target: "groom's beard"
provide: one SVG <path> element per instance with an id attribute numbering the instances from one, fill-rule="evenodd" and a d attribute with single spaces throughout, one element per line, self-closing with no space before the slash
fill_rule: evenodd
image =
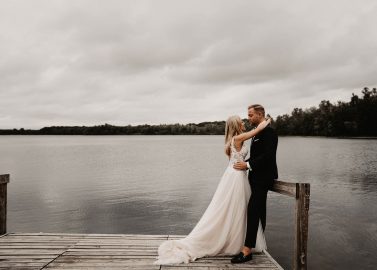
<path id="1" fill-rule="evenodd" d="M 256 123 L 251 123 L 252 128 L 256 128 L 262 121 L 262 120 Z"/>
<path id="2" fill-rule="evenodd" d="M 262 117 L 256 124 L 255 122 L 255 127 L 256 127 L 262 122 L 265 120 L 265 117 Z"/>

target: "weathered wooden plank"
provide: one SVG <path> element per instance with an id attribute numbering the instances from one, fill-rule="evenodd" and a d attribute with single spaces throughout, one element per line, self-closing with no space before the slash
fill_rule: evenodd
<path id="1" fill-rule="evenodd" d="M 190 264 L 174 265 L 164 265 L 160 268 L 163 269 L 169 269 L 169 270 L 173 269 L 186 270 L 190 269 L 194 270 L 211 269 L 209 270 L 229 269 L 245 269 L 252 270 L 250 269 L 267 270 L 272 270 L 272 269 L 276 270 L 277 268 L 274 266 L 255 265 L 247 263 L 239 264 L 234 264 L 224 265 L 220 267 L 216 266 L 196 266 L 191 263 Z"/>
<path id="2" fill-rule="evenodd" d="M 225 268 L 209 267 L 203 267 L 181 266 L 164 266 L 161 268 L 154 266 L 128 266 L 126 267 L 106 267 L 106 270 L 117 270 L 138 269 L 147 270 L 152 269 L 150 270 L 159 269 L 166 269 L 173 270 L 171 269 L 188 270 L 210 270 L 231 269 L 243 269 L 254 270 L 252 269 L 259 270 L 270 270 L 275 269 L 277 268 L 263 267 L 252 267 L 242 268 L 235 266 Z M 96 267 L 79 267 L 66 266 L 62 267 L 52 267 L 54 268 L 47 267 L 42 269 L 71 270 L 86 270 L 99 269 L 103 270 L 104 269 L 102 266 Z"/>
<path id="3" fill-rule="evenodd" d="M 86 249 L 91 250 L 95 249 L 108 250 L 108 249 L 115 250 L 155 250 L 159 247 L 157 245 L 155 246 L 151 246 L 133 245 L 76 245 L 73 247 L 70 248 L 79 249 Z"/>
<path id="4" fill-rule="evenodd" d="M 10 270 L 8 269 L 15 270 L 26 270 L 24 269 L 31 270 L 39 270 L 42 268 L 34 266 L 30 266 L 14 267 L 11 268 L 7 267 L 2 267 L 0 264 L 0 268 L 1 270 L 5 269 Z"/>
<path id="5" fill-rule="evenodd" d="M 20 259 L 26 259 L 24 260 L 35 259 L 37 260 L 42 259 L 47 259 L 54 258 L 54 256 L 50 255 L 41 255 L 37 254 L 31 255 L 14 255 L 11 254 L 7 255 L 0 255 L 0 261 L 3 260 Z"/>
<path id="6" fill-rule="evenodd" d="M 9 244 L 3 243 L 5 244 L 0 244 L 0 250 L 5 249 L 28 249 L 26 248 L 35 249 L 35 248 L 40 249 L 46 248 L 53 249 L 67 249 L 71 248 L 82 249 L 102 249 L 100 250 L 107 249 L 120 249 L 148 250 L 157 249 L 159 245 L 151 245 L 147 246 L 141 245 L 130 245 L 126 244 L 122 245 L 118 245 L 110 244 L 112 245 L 101 244 L 95 245 L 89 244 L 91 245 L 72 244 L 66 245 L 62 245 L 55 243 L 49 243 L 43 244 L 45 243 L 7 243 Z"/>
<path id="7" fill-rule="evenodd" d="M 165 240 L 153 241 L 125 241 L 127 240 L 119 241 L 69 241 L 49 240 L 43 241 L 23 240 L 4 240 L 0 242 L 0 246 L 12 245 L 16 246 L 25 245 L 57 245 L 68 246 L 73 244 L 77 245 L 86 246 L 96 246 L 100 245 L 105 246 L 134 246 L 153 247 L 157 246 Z"/>
<path id="8" fill-rule="evenodd" d="M 273 187 L 272 186 L 271 191 L 278 192 L 276 193 L 282 194 L 295 198 L 296 198 L 297 191 L 296 193 L 297 185 L 297 183 L 293 183 L 280 181 L 275 180 Z"/>
<path id="9" fill-rule="evenodd" d="M 84 238 L 86 239 L 96 239 L 100 240 L 107 239 L 118 239 L 141 240 L 149 239 L 154 240 L 158 240 L 165 239 L 169 236 L 167 234 L 166 236 L 156 237 L 158 236 L 154 237 L 132 236 L 134 237 L 130 236 L 110 237 L 108 237 L 102 236 L 94 237 L 88 236 Z"/>
<path id="10" fill-rule="evenodd" d="M 17 267 L 32 266 L 41 268 L 46 264 L 42 262 L 1 262 L 1 267 L 7 267 L 11 269 L 14 267 Z"/>
<path id="11" fill-rule="evenodd" d="M 43 237 L 39 238 L 35 237 L 34 238 L 24 237 L 8 237 L 6 238 L 0 238 L 0 243 L 9 242 L 48 242 L 65 243 L 63 242 L 70 243 L 75 243 L 81 240 L 82 239 L 73 239 L 67 238 L 69 239 L 61 238 L 49 238 Z"/>
<path id="12" fill-rule="evenodd" d="M 65 256 L 63 255 L 47 266 L 46 269 L 160 269 L 159 265 L 153 265 L 154 257 L 146 258 L 133 258 L 117 260 L 112 259 L 108 260 L 103 260 L 94 258 L 92 259 L 80 259 L 77 257 Z"/>
<path id="13" fill-rule="evenodd" d="M 80 239 L 84 239 L 87 237 L 80 235 L 76 235 L 78 236 L 72 235 L 37 235 L 19 234 L 11 234 L 11 232 L 8 236 L 11 238 L 19 239 L 17 238 L 24 239 L 76 239 L 74 240 Z M 113 239 L 118 239 L 116 238 L 115 238 Z M 110 240 L 110 237 L 109 238 Z"/>
<path id="14" fill-rule="evenodd" d="M 28 235 L 14 234 L 10 233 L 9 232 L 8 237 L 21 238 L 43 238 L 60 239 L 65 239 L 63 238 L 70 239 L 83 239 L 86 237 L 84 236 L 75 236 L 67 235 L 69 236 L 61 235 Z"/>
<path id="15" fill-rule="evenodd" d="M 148 251 L 156 250 L 156 248 L 154 247 L 149 247 L 131 246 L 132 247 L 126 246 L 118 248 L 114 247 L 115 248 L 109 247 L 98 248 L 96 247 L 93 248 L 89 247 L 81 247 L 73 246 L 75 247 L 68 248 L 67 251 L 89 251 L 98 250 L 101 252 L 110 251 L 125 251 L 125 250 L 129 251 L 133 250 L 142 252 L 143 250 Z"/>
<path id="16" fill-rule="evenodd" d="M 250 269 L 250 267 L 259 268 L 268 268 L 277 269 L 275 265 L 271 263 L 265 263 L 255 262 L 253 259 L 252 261 L 242 264 L 238 264 L 238 266 L 234 266 L 236 265 L 229 263 L 231 262 L 226 263 L 216 264 L 203 264 L 192 262 L 188 264 L 168 265 L 162 265 L 162 268 L 171 266 L 186 267 L 193 267 L 197 268 L 206 267 L 210 267 L 214 269 L 222 269 L 227 268 L 225 269 L 232 268 L 232 267 L 238 269 L 242 268 L 243 269 Z"/>
<path id="17" fill-rule="evenodd" d="M 127 252 L 127 254 L 132 255 L 136 255 L 134 256 L 140 255 L 144 255 L 142 256 L 148 255 L 153 256 L 157 256 L 157 251 L 145 251 L 143 252 L 139 250 L 135 251 L 134 250 L 120 251 L 105 251 L 99 250 L 87 251 L 89 250 L 81 251 L 77 251 L 71 250 L 66 252 L 68 256 L 69 255 L 74 255 L 78 256 L 85 255 L 99 256 L 100 255 L 121 255 Z"/>
<path id="18" fill-rule="evenodd" d="M 52 266 L 48 265 L 47 267 L 43 268 L 44 269 L 64 270 L 87 270 L 98 269 L 102 270 L 105 268 L 102 266 L 97 266 L 99 267 L 92 266 L 88 267 L 84 266 L 83 267 L 65 266 Z M 160 268 L 159 266 L 149 265 L 142 265 L 138 266 L 133 266 L 107 267 L 104 269 L 109 270 L 124 270 L 131 269 L 150 270 L 159 270 Z"/>
<path id="19" fill-rule="evenodd" d="M 0 256 L 3 255 L 15 254 L 20 255 L 29 255 L 38 254 L 36 255 L 44 254 L 44 255 L 48 254 L 52 255 L 56 255 L 60 254 L 66 250 L 59 250 L 41 249 L 23 249 L 21 250 L 13 249 L 11 250 L 1 250 L 0 252 Z"/>
<path id="20" fill-rule="evenodd" d="M 154 249 L 158 247 L 158 244 L 153 244 L 147 245 L 147 243 L 143 244 L 138 244 L 132 243 L 128 244 L 127 242 L 119 244 L 120 243 L 113 243 L 109 244 L 103 243 L 94 243 L 96 244 L 91 243 L 87 243 L 83 244 L 80 242 L 75 244 L 75 248 L 93 248 L 91 247 L 98 248 L 114 248 L 119 247 L 120 249 L 124 248 L 128 248 L 143 249 L 143 248 L 150 249 Z"/>
<path id="21" fill-rule="evenodd" d="M 159 243 L 139 243 L 141 244 L 135 243 L 126 243 L 128 242 L 122 243 L 80 243 L 82 242 L 75 244 L 75 247 L 89 248 L 93 247 L 98 248 L 106 247 L 113 248 L 117 247 L 121 248 L 125 247 L 140 247 L 151 248 L 155 248 L 159 246 Z"/>
<path id="22" fill-rule="evenodd" d="M 130 259 L 128 260 L 124 260 L 116 262 L 114 261 L 102 261 L 98 262 L 78 261 L 55 261 L 49 264 L 49 267 L 59 267 L 63 266 L 70 265 L 73 267 L 88 267 L 92 266 L 96 267 L 101 266 L 105 268 L 107 267 L 111 267 L 115 266 L 117 267 L 128 266 L 153 265 L 153 260 L 144 259 L 140 260 L 134 259 Z"/>
<path id="23" fill-rule="evenodd" d="M 7 235 L 7 239 L 12 240 L 33 240 L 37 241 L 52 240 L 56 240 L 73 241 L 82 240 L 85 238 L 66 237 L 48 236 L 21 236 Z M 0 241 L 2 240 L 0 237 Z"/>
<path id="24" fill-rule="evenodd" d="M 54 236 L 65 237 L 69 236 L 73 237 L 92 238 L 96 238 L 100 239 L 105 238 L 129 238 L 138 239 L 136 238 L 145 239 L 155 239 L 166 238 L 169 236 L 167 235 L 155 235 L 133 234 L 90 234 L 68 233 L 27 233 L 17 232 L 13 232 L 8 235 L 21 236 Z"/>
<path id="25" fill-rule="evenodd" d="M 235 255 L 220 255 L 218 256 L 211 256 L 199 258 L 198 260 L 215 260 L 213 261 L 218 260 L 229 260 Z M 261 253 L 255 253 L 254 255 L 253 253 L 253 258 L 264 258 L 265 256 L 265 254 Z"/>
<path id="26" fill-rule="evenodd" d="M 199 263 L 191 262 L 188 264 L 181 264 L 175 265 L 173 266 L 186 267 L 194 267 L 198 268 L 203 267 L 210 267 L 218 269 L 229 268 L 231 268 L 235 266 L 229 261 L 226 263 L 213 264 L 203 263 Z M 261 267 L 277 269 L 275 265 L 271 263 L 267 263 L 259 262 L 253 260 L 243 264 L 239 265 L 235 268 L 237 269 L 241 269 L 239 268 L 244 267 L 245 269 L 249 269 L 251 267 Z M 171 265 L 162 265 L 162 269 L 164 267 L 168 267 Z"/>
<path id="27" fill-rule="evenodd" d="M 45 264 L 46 264 L 56 257 L 48 258 L 31 258 L 19 257 L 21 258 L 13 257 L 9 257 L 5 259 L 6 258 L 1 257 L 0 260 L 0 265 L 3 265 L 3 263 L 8 262 L 12 262 L 12 263 L 16 262 L 18 263 L 35 262 L 39 262 Z"/>
<path id="28" fill-rule="evenodd" d="M 16 246 L 29 245 L 36 246 L 34 245 L 52 246 L 60 245 L 65 246 L 70 246 L 74 244 L 76 244 L 76 242 L 53 242 L 49 241 L 43 242 L 37 241 L 39 242 L 27 241 L 23 242 L 15 241 L 8 241 L 10 242 L 4 241 L 0 241 L 0 247 L 3 246 L 11 245 Z"/>
<path id="29" fill-rule="evenodd" d="M 9 250 L 18 249 L 67 249 L 73 247 L 70 245 L 52 245 L 53 244 L 49 245 L 11 245 L 0 245 L 0 250 L 4 250 L 5 249 Z"/>
<path id="30" fill-rule="evenodd" d="M 63 256 L 60 257 L 63 259 L 90 259 L 106 260 L 119 259 L 140 259 L 145 258 L 147 259 L 156 258 L 157 255 L 156 254 L 152 255 L 146 255 L 142 254 L 134 255 L 126 254 L 126 253 L 122 255 L 79 255 L 73 255 L 66 253 L 64 253 Z"/>
<path id="31" fill-rule="evenodd" d="M 159 244 L 168 239 L 155 240 L 149 239 L 137 240 L 131 239 L 133 240 L 121 239 L 119 240 L 80 240 L 76 241 L 82 244 L 95 244 L 99 243 L 106 244 L 138 244 L 138 245 L 142 244 L 146 245 L 155 244 Z"/>
<path id="32" fill-rule="evenodd" d="M 216 267 L 206 266 L 202 267 L 190 266 L 165 266 L 161 267 L 161 270 L 166 269 L 173 270 L 177 269 L 178 270 L 207 270 L 234 269 L 243 269 L 254 270 L 252 269 L 259 270 L 276 270 L 276 267 L 261 266 L 261 267 L 257 265 L 250 265 L 242 264 L 242 266 L 238 264 L 237 265 L 233 265 L 225 267 L 219 268 L 215 266 Z"/>

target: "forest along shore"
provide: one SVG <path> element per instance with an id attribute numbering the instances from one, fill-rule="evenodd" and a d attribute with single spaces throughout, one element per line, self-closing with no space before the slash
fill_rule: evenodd
<path id="1" fill-rule="evenodd" d="M 335 137 L 358 138 L 377 138 L 377 88 L 370 89 L 366 87 L 361 92 L 363 96 L 361 98 L 357 95 L 353 94 L 349 102 L 344 102 L 338 101 L 335 105 L 329 101 L 323 100 L 318 106 L 305 109 L 295 108 L 290 115 L 286 114 L 277 116 L 272 122 L 272 125 L 275 129 L 278 135 L 299 136 L 318 136 Z M 102 125 L 92 126 L 54 126 L 46 127 L 36 130 L 20 128 L 21 129 L 0 129 L 0 135 L 223 135 L 225 128 L 225 121 L 215 121 L 213 122 L 204 122 L 197 124 L 193 123 L 185 124 L 171 124 L 126 126 L 115 126 L 107 123 Z M 247 119 L 243 119 L 248 129 L 251 128 Z"/>

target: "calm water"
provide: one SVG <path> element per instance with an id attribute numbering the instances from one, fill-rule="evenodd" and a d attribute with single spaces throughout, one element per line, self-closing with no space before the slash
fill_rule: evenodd
<path id="1" fill-rule="evenodd" d="M 202 215 L 209 203 L 227 163 L 223 150 L 223 136 L 0 136 L 0 173 L 11 173 L 11 182 L 8 186 L 8 232 L 123 233 L 162 234 L 188 234 Z M 362 140 L 286 137 L 280 137 L 278 151 L 278 164 L 280 180 L 311 183 L 311 199 L 309 223 L 309 269 L 377 269 L 377 140 Z M 269 192 L 268 201 L 268 215 L 266 233 L 268 249 L 282 266 L 290 268 L 293 245 L 293 226 L 294 202 L 291 198 Z"/>

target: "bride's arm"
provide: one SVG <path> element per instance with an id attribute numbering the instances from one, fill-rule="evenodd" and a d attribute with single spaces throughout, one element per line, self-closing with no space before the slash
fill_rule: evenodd
<path id="1" fill-rule="evenodd" d="M 245 132 L 234 137 L 235 139 L 235 143 L 240 144 L 244 141 L 245 141 L 256 135 L 261 131 L 269 124 L 270 124 L 271 120 L 270 118 L 268 119 L 263 121 L 254 129 L 247 132 Z"/>

